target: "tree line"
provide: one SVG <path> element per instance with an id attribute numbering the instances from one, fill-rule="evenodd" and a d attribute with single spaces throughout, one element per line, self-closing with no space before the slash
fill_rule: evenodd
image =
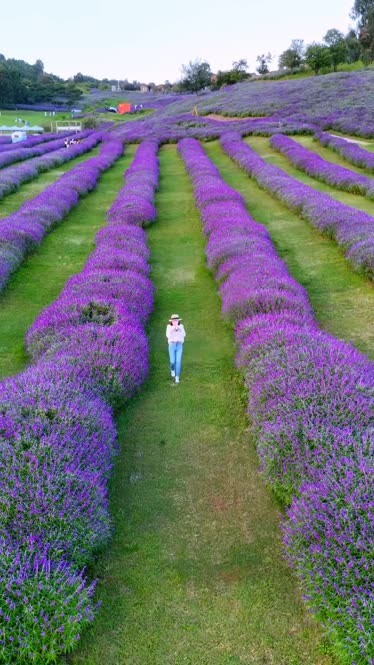
<path id="1" fill-rule="evenodd" d="M 79 100 L 82 94 L 81 90 L 77 87 L 73 81 L 65 81 L 57 76 L 44 72 L 44 65 L 41 60 L 37 60 L 34 64 L 30 64 L 24 61 L 11 58 L 6 59 L 4 55 L 0 53 L 0 105 L 32 104 L 48 102 L 65 104 L 69 106 L 76 104 Z"/>
<path id="2" fill-rule="evenodd" d="M 140 83 L 136 81 L 109 79 L 99 79 L 79 73 L 67 81 L 55 75 L 46 73 L 42 60 L 37 60 L 33 65 L 22 60 L 8 59 L 0 53 L 0 102 L 2 106 L 9 105 L 46 103 L 62 104 L 72 107 L 78 103 L 82 95 L 81 85 L 108 90 L 112 86 L 118 86 L 120 90 L 140 90 Z M 360 60 L 366 65 L 374 61 L 374 0 L 355 0 L 350 16 L 356 21 L 356 28 L 350 30 L 346 35 L 334 28 L 328 30 L 322 41 L 304 45 L 304 41 L 300 39 L 292 40 L 290 47 L 279 56 L 279 69 L 294 72 L 305 65 L 316 74 L 327 67 L 335 71 L 340 63 L 354 63 Z M 232 63 L 231 69 L 213 74 L 208 62 L 198 60 L 182 66 L 182 78 L 173 86 L 168 80 L 161 86 L 150 83 L 147 88 L 167 92 L 198 92 L 205 88 L 219 89 L 223 86 L 249 79 L 248 66 L 246 59 L 240 59 Z M 271 53 L 257 55 L 257 74 L 264 75 L 269 73 L 269 65 L 273 59 Z"/>
<path id="3" fill-rule="evenodd" d="M 356 29 L 351 28 L 346 35 L 334 28 L 327 31 L 322 42 L 313 42 L 305 46 L 304 40 L 296 39 L 292 41 L 290 47 L 280 55 L 278 64 L 279 70 L 288 70 L 292 73 L 306 66 L 316 74 L 326 68 L 336 71 L 339 64 L 350 64 L 361 61 L 365 64 L 369 64 L 374 61 L 374 0 L 355 0 L 350 17 L 357 21 Z M 182 66 L 182 77 L 178 85 L 179 91 L 197 92 L 205 88 L 218 89 L 224 85 L 228 85 L 242 81 L 249 78 L 247 61 L 242 59 L 233 63 L 231 69 L 213 74 L 208 62 L 198 60 Z M 273 59 L 271 52 L 257 55 L 257 74 L 262 75 L 269 73 L 269 66 Z"/>

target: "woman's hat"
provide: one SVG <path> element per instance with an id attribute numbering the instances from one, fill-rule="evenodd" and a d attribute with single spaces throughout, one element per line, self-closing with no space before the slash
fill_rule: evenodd
<path id="1" fill-rule="evenodd" d="M 179 316 L 178 314 L 172 314 L 170 318 L 170 320 L 182 320 Z"/>

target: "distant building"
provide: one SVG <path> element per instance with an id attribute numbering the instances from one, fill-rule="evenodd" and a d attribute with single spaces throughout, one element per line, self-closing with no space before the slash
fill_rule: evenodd
<path id="1" fill-rule="evenodd" d="M 141 93 L 145 93 L 150 91 L 150 88 L 148 84 L 142 83 L 140 85 L 140 91 Z"/>

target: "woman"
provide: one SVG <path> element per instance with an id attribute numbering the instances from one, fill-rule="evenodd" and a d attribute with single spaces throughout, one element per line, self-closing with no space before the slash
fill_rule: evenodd
<path id="1" fill-rule="evenodd" d="M 184 327 L 178 314 L 172 314 L 168 323 L 166 330 L 166 336 L 168 343 L 171 377 L 175 379 L 175 383 L 179 385 L 180 379 L 183 350 L 183 345 L 186 334 Z"/>

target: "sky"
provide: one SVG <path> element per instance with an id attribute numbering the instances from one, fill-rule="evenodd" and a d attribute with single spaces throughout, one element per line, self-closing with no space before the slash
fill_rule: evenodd
<path id="1" fill-rule="evenodd" d="M 231 68 L 232 62 L 243 58 L 247 60 L 250 71 L 255 71 L 257 54 L 270 52 L 274 57 L 270 68 L 276 69 L 279 55 L 289 47 L 292 39 L 303 39 L 306 44 L 321 40 L 329 28 L 336 28 L 346 33 L 353 23 L 349 16 L 354 0 L 315 0 L 307 2 L 295 0 L 190 0 L 186 3 L 175 0 L 112 0 L 107 3 L 96 0 L 65 0 L 61 3 L 43 0 L 31 3 L 20 0 L 15 4 L 4 2 L 0 16 L 0 51 L 7 58 L 23 59 L 33 64 L 38 58 L 43 61 L 46 70 L 67 79 L 79 72 L 101 78 L 113 78 L 162 83 L 166 80 L 173 82 L 181 78 L 181 65 L 197 59 L 207 60 L 213 72 Z"/>

